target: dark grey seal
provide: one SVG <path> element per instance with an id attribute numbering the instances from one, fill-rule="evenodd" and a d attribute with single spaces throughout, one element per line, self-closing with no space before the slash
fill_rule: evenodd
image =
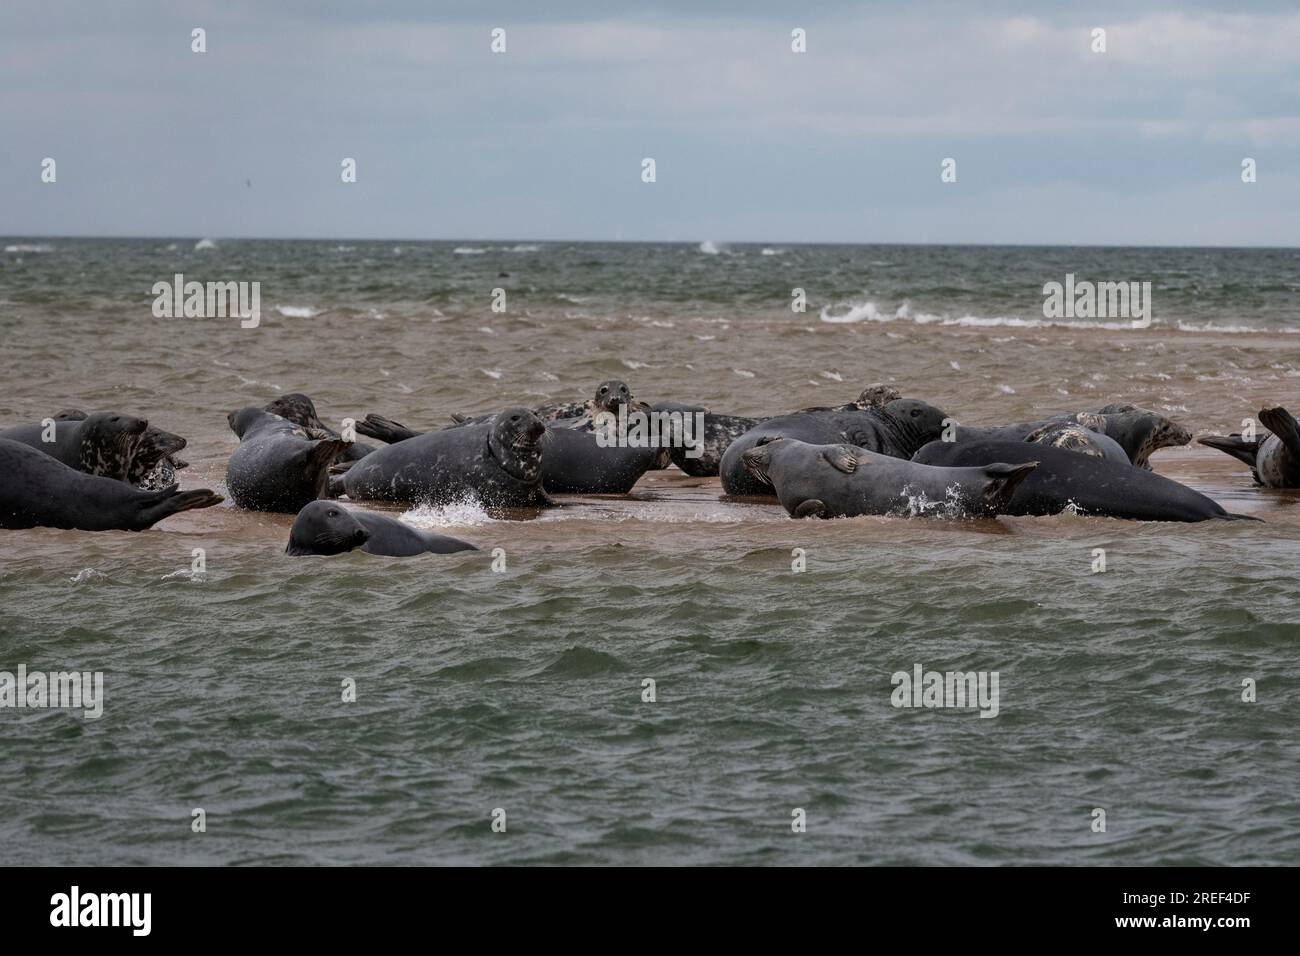
<path id="1" fill-rule="evenodd" d="M 90 531 L 122 530 L 141 531 L 177 512 L 217 505 L 224 499 L 206 488 L 181 492 L 174 486 L 155 491 L 140 491 L 117 479 L 91 475 L 68 467 L 53 457 L 22 443 L 0 438 L 0 528 L 23 529 L 37 526 Z"/>
<path id="2" fill-rule="evenodd" d="M 743 453 L 765 438 L 794 438 L 810 444 L 848 444 L 891 457 L 909 459 L 925 444 L 941 437 L 946 416 L 941 410 L 921 401 L 910 399 L 898 399 L 879 407 L 817 410 L 781 416 L 766 420 L 733 442 L 721 458 L 720 475 L 725 493 L 735 496 L 775 494 L 771 486 L 763 482 L 744 466 Z"/>
<path id="3" fill-rule="evenodd" d="M 244 509 L 295 514 L 308 503 L 321 497 L 326 491 L 330 466 L 348 444 L 340 438 L 311 438 L 304 429 L 279 416 L 253 406 L 229 413 L 227 422 L 241 441 L 229 459 L 226 475 L 227 488 L 236 505 Z"/>
<path id="4" fill-rule="evenodd" d="M 331 479 L 331 492 L 354 499 L 418 501 L 442 505 L 470 497 L 489 507 L 523 507 L 551 505 L 542 487 L 543 443 L 547 428 L 528 408 L 512 408 L 500 413 L 488 422 L 462 425 L 424 434 L 414 433 L 346 466 L 347 470 Z"/>
<path id="5" fill-rule="evenodd" d="M 158 490 L 176 483 L 176 472 L 188 467 L 188 463 L 175 455 L 188 444 L 185 438 L 157 427 L 151 423 L 138 438 L 132 449 L 130 462 L 125 480 L 131 485 L 146 490 Z M 88 413 L 80 409 L 70 408 L 61 411 L 52 416 L 57 421 L 83 421 L 89 417 Z"/>
<path id="6" fill-rule="evenodd" d="M 318 416 L 313 400 L 303 393 L 288 393 L 277 398 L 263 407 L 265 411 L 278 415 L 301 427 L 313 438 L 341 438 L 340 433 L 325 424 Z M 338 461 L 356 461 L 375 450 L 374 446 L 359 442 L 352 442 L 338 457 Z"/>
<path id="7" fill-rule="evenodd" d="M 1037 463 L 995 464 L 973 467 L 946 467 L 929 465 L 879 454 L 849 445 L 813 445 L 794 439 L 769 439 L 743 452 L 744 465 L 762 482 L 774 486 L 778 499 L 791 516 L 828 518 L 870 515 L 957 517 L 991 517 L 1002 512 L 1021 482 L 1035 469 Z"/>
<path id="8" fill-rule="evenodd" d="M 1279 406 L 1260 410 L 1258 418 L 1273 433 L 1261 439 L 1243 439 L 1239 433 L 1228 436 L 1209 436 L 1199 439 L 1200 443 L 1231 455 L 1249 466 L 1256 483 L 1269 488 L 1300 488 L 1300 423 L 1284 408 Z"/>
<path id="9" fill-rule="evenodd" d="M 137 443 L 149 426 L 148 420 L 115 412 L 97 412 L 80 419 L 53 419 L 52 430 L 54 441 L 41 440 L 48 430 L 41 424 L 19 426 L 0 432 L 0 437 L 19 442 L 53 457 L 64 465 L 87 474 L 127 481 L 130 474 L 132 458 Z"/>
<path id="10" fill-rule="evenodd" d="M 997 462 L 1012 463 L 1038 461 L 1038 466 L 1019 486 L 1003 513 L 1014 515 L 1055 515 L 1070 509 L 1078 514 L 1139 520 L 1195 522 L 1210 519 L 1238 519 L 1247 517 L 1228 513 L 1213 500 L 1189 488 L 1153 472 L 1052 447 L 1013 441 L 990 440 L 959 442 L 934 441 L 920 450 L 913 460 L 919 463 L 952 467 L 976 467 Z"/>
<path id="11" fill-rule="evenodd" d="M 407 557 L 425 553 L 445 554 L 468 550 L 479 550 L 476 546 L 452 537 L 424 532 L 389 516 L 345 507 L 334 501 L 314 501 L 305 506 L 298 514 L 292 526 L 286 553 L 292 555 L 332 555 L 359 549 L 367 553 L 395 557 Z"/>

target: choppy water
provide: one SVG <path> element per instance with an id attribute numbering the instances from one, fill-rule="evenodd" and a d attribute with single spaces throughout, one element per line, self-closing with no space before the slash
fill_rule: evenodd
<path id="1" fill-rule="evenodd" d="M 629 499 L 575 499 L 535 520 L 508 520 L 468 506 L 410 516 L 482 545 L 482 553 L 400 561 L 361 555 L 295 560 L 281 554 L 290 519 L 223 508 L 183 514 L 146 533 L 0 532 L 0 668 L 104 670 L 104 717 L 0 710 L 5 862 L 158 863 L 1294 863 L 1300 860 L 1297 723 L 1300 495 L 1252 489 L 1243 466 L 1202 448 L 1159 452 L 1156 467 L 1267 523 L 1147 524 L 1065 517 L 968 523 L 874 519 L 794 523 L 775 505 L 719 501 L 718 483 L 652 473 Z M 329 420 L 376 411 L 420 427 L 511 403 L 578 397 L 604 377 L 623 376 L 642 398 L 703 401 L 724 412 L 768 413 L 855 396 L 863 384 L 885 379 L 973 424 L 1130 399 L 1168 412 L 1200 434 L 1236 428 L 1267 401 L 1300 405 L 1300 253 L 1294 250 L 1144 250 L 899 247 L 661 246 L 526 243 L 226 242 L 198 252 L 190 240 L 0 239 L 0 317 L 5 377 L 0 422 L 32 421 L 68 405 L 131 410 L 189 438 L 187 487 L 220 487 L 231 448 L 226 411 L 302 389 Z M 1072 272 L 1083 279 L 1152 281 L 1156 322 L 1150 330 L 1042 325 L 1042 285 Z M 189 279 L 261 281 L 263 323 L 153 318 L 150 287 L 180 271 Z M 999 671 L 1000 715 L 891 707 L 892 672 L 925 669 Z M 207 580 L 187 579 L 193 547 L 207 551 Z M 791 288 L 807 290 L 809 311 L 790 313 Z M 490 311 L 492 288 L 507 289 L 507 312 Z M 190 832 L 193 808 L 207 810 L 207 833 Z M 491 572 L 491 547 L 506 549 L 507 571 Z M 807 811 L 807 833 L 791 833 L 792 809 Z M 1242 679 L 1257 681 L 1257 703 L 1241 701 Z M 1107 573 L 1091 573 L 1096 547 L 1107 549 Z M 1107 809 L 1107 832 L 1091 832 L 1095 807 Z M 792 573 L 792 549 L 805 549 L 808 571 Z M 492 833 L 491 812 L 504 807 L 508 831 Z M 356 680 L 357 702 L 340 701 L 343 679 Z M 656 702 L 642 702 L 644 678 L 656 681 Z"/>

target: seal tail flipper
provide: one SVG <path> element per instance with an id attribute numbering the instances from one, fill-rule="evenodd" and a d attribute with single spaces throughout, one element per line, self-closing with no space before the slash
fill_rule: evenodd
<path id="1" fill-rule="evenodd" d="M 1260 410 L 1258 417 L 1263 424 L 1273 432 L 1293 456 L 1300 458 L 1300 430 L 1295 419 L 1284 407 L 1273 407 Z"/>
<path id="2" fill-rule="evenodd" d="M 356 423 L 356 431 L 363 435 L 391 444 L 414 437 L 419 433 L 385 417 L 369 413 L 363 421 Z"/>
<path id="3" fill-rule="evenodd" d="M 989 478 L 982 490 L 982 499 L 985 511 L 988 515 L 995 515 L 1003 512 L 1020 484 L 1032 473 L 1039 463 L 1035 461 L 1016 464 L 996 463 L 984 466 L 983 470 Z"/>
<path id="4" fill-rule="evenodd" d="M 791 514 L 795 518 L 819 517 L 823 518 L 827 517 L 827 509 L 824 503 L 818 499 L 808 499 L 798 505 Z"/>
<path id="5" fill-rule="evenodd" d="M 174 514 L 184 511 L 210 507 L 222 502 L 224 498 L 208 489 L 199 489 L 181 492 L 177 485 L 173 484 L 159 491 L 148 493 L 150 500 L 143 502 L 138 514 L 136 525 L 132 530 L 141 531 Z"/>
<path id="6" fill-rule="evenodd" d="M 1246 440 L 1236 435 L 1231 436 L 1208 436 L 1198 439 L 1198 443 L 1224 452 L 1248 465 L 1253 469 L 1256 465 L 1256 457 L 1259 446 L 1258 440 Z"/>

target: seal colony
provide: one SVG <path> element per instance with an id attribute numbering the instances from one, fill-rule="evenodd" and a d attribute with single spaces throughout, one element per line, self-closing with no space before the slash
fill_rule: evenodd
<path id="1" fill-rule="evenodd" d="M 548 508 L 557 504 L 550 494 L 628 494 L 646 471 L 674 466 L 692 477 L 720 477 L 724 496 L 776 500 L 793 518 L 874 515 L 979 519 L 1060 514 L 1174 522 L 1240 519 L 1203 494 L 1151 471 L 1150 455 L 1159 448 L 1186 445 L 1193 437 L 1185 427 L 1154 411 L 1123 402 L 1008 424 L 966 425 L 935 406 L 886 384 L 870 384 L 854 401 L 756 417 L 717 412 L 699 404 L 638 401 L 625 381 L 602 381 L 587 400 L 505 409 L 477 416 L 452 414 L 445 428 L 421 432 L 374 413 L 335 429 L 322 421 L 311 398 L 299 392 L 230 412 L 226 419 L 237 440 L 226 467 L 226 490 L 236 508 L 296 515 L 285 551 L 291 555 L 334 555 L 355 551 L 396 558 L 477 550 L 475 544 L 419 530 L 392 517 L 341 504 L 339 498 L 441 505 L 470 500 L 489 508 Z M 173 514 L 220 504 L 224 496 L 207 489 L 180 491 L 174 481 L 187 440 L 128 413 L 67 408 L 35 424 L 14 425 L 0 432 L 0 527 L 143 531 Z M 1257 416 L 1270 433 L 1201 437 L 1200 442 L 1249 464 L 1255 484 L 1268 488 L 1300 488 L 1300 423 L 1283 407 L 1269 407 Z M 660 416 L 677 424 L 655 432 L 657 445 L 634 442 L 627 423 L 638 416 Z M 686 422 L 700 422 L 700 435 L 688 435 Z M 356 442 L 358 432 L 380 444 Z"/>

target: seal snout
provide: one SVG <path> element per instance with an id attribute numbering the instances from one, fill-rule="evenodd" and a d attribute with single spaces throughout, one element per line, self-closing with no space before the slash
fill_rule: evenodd
<path id="1" fill-rule="evenodd" d="M 370 532 L 362 527 L 357 527 L 351 536 L 355 546 L 360 546 L 367 542 L 370 537 Z"/>

